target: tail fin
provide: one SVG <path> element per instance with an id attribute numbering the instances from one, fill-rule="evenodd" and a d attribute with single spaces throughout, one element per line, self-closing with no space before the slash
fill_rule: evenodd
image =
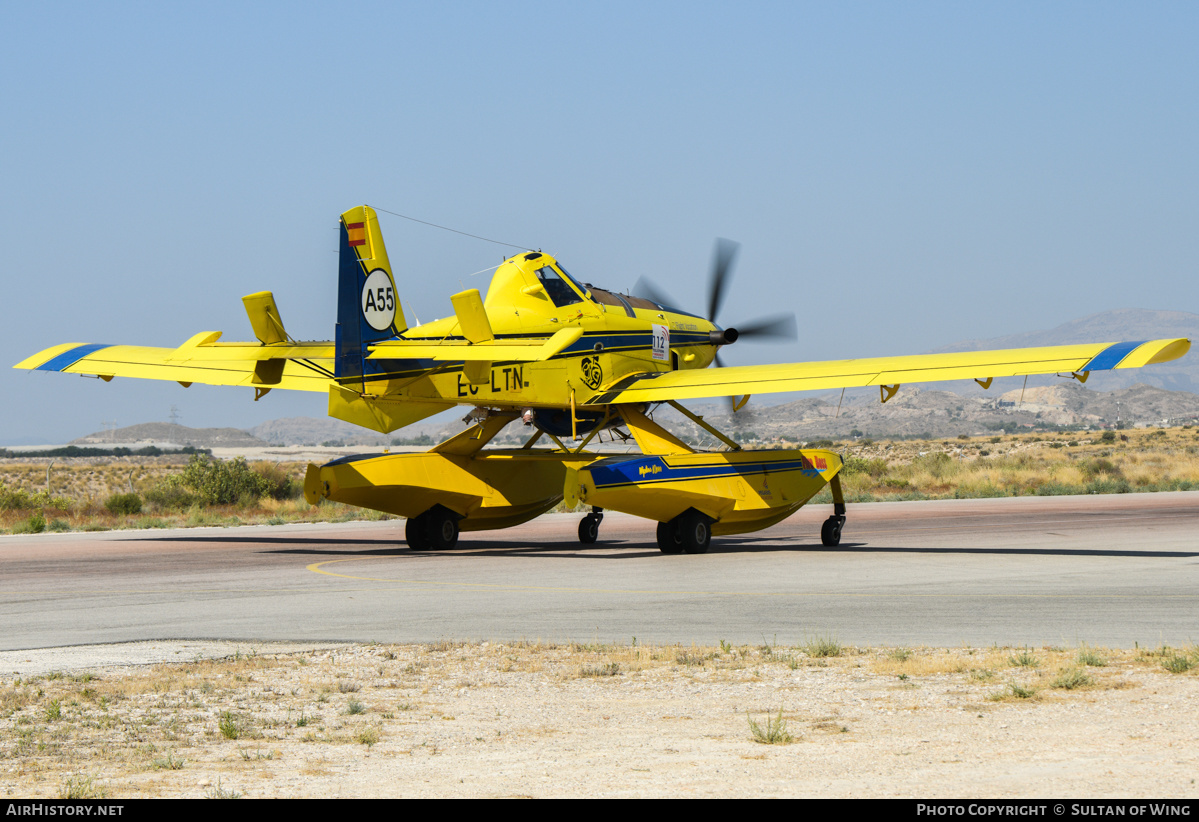
<path id="1" fill-rule="evenodd" d="M 394 337 L 408 328 L 400 301 L 375 211 L 367 205 L 344 211 L 340 219 L 338 309 L 337 320 L 335 374 L 339 378 L 363 377 L 366 348 L 369 344 Z"/>

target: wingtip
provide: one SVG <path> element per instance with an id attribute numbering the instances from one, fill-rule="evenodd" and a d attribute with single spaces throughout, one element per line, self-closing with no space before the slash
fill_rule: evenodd
<path id="1" fill-rule="evenodd" d="M 33 370 L 43 369 L 45 365 L 64 353 L 80 347 L 85 344 L 75 342 L 62 344 L 50 347 L 30 356 L 14 365 L 14 369 Z"/>
<path id="2" fill-rule="evenodd" d="M 1178 359 L 1188 353 L 1192 342 L 1184 337 L 1179 339 L 1154 341 L 1145 347 L 1153 346 L 1153 350 L 1147 358 L 1140 365 L 1147 365 L 1168 362 Z"/>

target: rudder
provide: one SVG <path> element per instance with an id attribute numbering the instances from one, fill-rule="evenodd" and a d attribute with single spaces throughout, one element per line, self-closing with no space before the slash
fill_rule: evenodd
<path id="1" fill-rule="evenodd" d="M 363 377 L 367 345 L 392 338 L 408 328 L 375 211 L 368 206 L 360 206 L 342 213 L 340 221 L 338 310 L 337 316 L 335 373 L 337 379 Z"/>

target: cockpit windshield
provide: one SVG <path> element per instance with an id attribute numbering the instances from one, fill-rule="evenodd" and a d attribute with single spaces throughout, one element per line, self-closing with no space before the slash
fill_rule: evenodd
<path id="1" fill-rule="evenodd" d="M 579 293 L 586 294 L 587 290 L 588 289 L 580 285 L 578 280 L 576 280 L 558 261 L 557 265 L 557 269 L 561 272 L 562 276 L 572 284 Z"/>
<path id="2" fill-rule="evenodd" d="M 552 266 L 546 266 L 536 271 L 536 275 L 555 306 L 560 307 L 582 302 L 581 292 L 585 294 L 585 290 L 574 282 L 565 271 L 565 269 L 561 269 L 561 273 Z M 576 288 L 570 287 L 572 283 Z"/>

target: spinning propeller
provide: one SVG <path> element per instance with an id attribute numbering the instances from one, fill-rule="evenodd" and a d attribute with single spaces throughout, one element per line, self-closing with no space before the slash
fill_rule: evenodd
<path id="1" fill-rule="evenodd" d="M 755 319 L 736 327 L 729 327 L 711 334 L 711 344 L 719 346 L 731 344 L 741 339 L 750 339 L 764 341 L 775 339 L 796 340 L 797 336 L 797 326 L 794 314 L 774 314 Z M 731 280 L 731 270 L 739 247 L 738 243 L 718 237 L 715 247 L 709 280 L 708 320 L 714 324 L 723 302 Z M 664 306 L 671 306 L 677 304 L 643 276 L 634 288 L 634 294 Z M 718 352 L 715 357 L 715 365 L 720 368 L 724 366 Z M 733 412 L 739 408 L 734 398 L 730 398 Z"/>

